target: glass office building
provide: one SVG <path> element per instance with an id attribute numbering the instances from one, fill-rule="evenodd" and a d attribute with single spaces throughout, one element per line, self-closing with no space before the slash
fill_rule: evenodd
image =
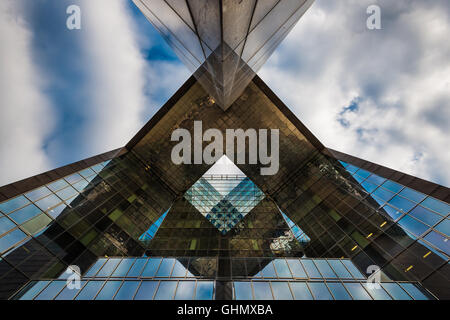
<path id="1" fill-rule="evenodd" d="M 194 74 L 138 133 L 125 147 L 29 178 L 0 188 L 0 299 L 71 300 L 233 299 L 332 300 L 411 300 L 450 299 L 449 240 L 450 189 L 325 147 L 278 98 L 257 75 L 253 74 L 240 93 L 232 96 L 219 95 Z M 259 174 L 263 164 L 237 164 L 239 174 L 225 172 L 209 175 L 210 164 L 174 164 L 171 159 L 172 149 L 177 142 L 171 140 L 172 131 L 182 128 L 194 133 L 194 121 L 202 121 L 203 130 L 217 129 L 225 135 L 226 129 L 278 129 L 280 154 L 278 173 L 269 176 Z M 285 26 L 290 17 L 297 21 L 310 1 L 292 0 L 290 8 L 277 8 L 276 1 L 266 1 L 268 8 L 259 8 L 260 1 L 254 1 L 250 13 L 242 47 L 251 44 L 252 22 L 267 19 L 277 10 L 286 15 L 278 27 L 268 24 L 263 42 L 279 43 L 290 27 Z M 175 8 L 181 1 L 137 1 L 151 21 L 150 12 L 158 13 L 158 21 L 164 23 L 168 8 L 154 11 L 149 4 L 167 5 L 189 22 L 203 54 L 211 38 L 207 33 L 200 36 L 202 28 L 209 29 L 195 18 L 197 9 L 206 14 L 211 11 L 193 6 Z M 169 40 L 178 39 L 177 46 L 194 45 L 181 35 L 171 33 L 183 28 L 165 28 Z M 224 42 L 226 32 L 218 32 L 223 36 L 214 49 L 230 46 L 231 40 Z M 73 286 L 71 281 L 75 268 L 80 270 L 79 286 Z M 218 65 L 205 70 L 212 76 Z M 219 31 L 230 23 L 224 19 Z M 219 6 L 219 16 L 226 17 Z M 199 2 L 185 1 L 191 5 Z"/>

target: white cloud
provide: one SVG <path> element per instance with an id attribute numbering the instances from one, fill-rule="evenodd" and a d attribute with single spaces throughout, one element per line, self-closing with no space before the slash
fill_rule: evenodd
<path id="1" fill-rule="evenodd" d="M 155 95 L 162 95 L 168 92 L 170 96 L 187 77 L 187 71 L 177 63 L 158 61 L 148 62 L 142 52 L 142 46 L 152 46 L 151 39 L 143 39 L 143 32 L 139 30 L 125 0 L 114 1 L 106 0 L 86 0 L 82 3 L 83 17 L 83 31 L 87 32 L 84 41 L 85 60 L 90 74 L 90 80 L 87 86 L 87 90 L 91 90 L 89 108 L 85 110 L 87 122 L 85 126 L 85 135 L 82 139 L 86 144 L 86 151 L 92 154 L 96 154 L 123 146 L 132 138 L 148 119 L 146 117 L 153 114 L 161 107 L 161 103 Z"/>
<path id="2" fill-rule="evenodd" d="M 259 74 L 326 146 L 414 175 L 446 185 L 450 185 L 450 172 L 447 167 L 450 162 L 450 72 L 450 43 L 447 38 L 450 33 L 450 2 L 442 1 L 405 0 L 401 1 L 379 0 L 359 0 L 337 1 L 317 0 Z M 382 30 L 366 30 L 366 7 L 376 1 L 382 9 Z M 360 101 L 356 110 L 341 113 L 359 96 Z"/>
<path id="3" fill-rule="evenodd" d="M 84 67 L 89 71 L 89 80 L 86 84 L 86 89 L 89 93 L 90 99 L 85 111 L 86 119 L 84 135 L 81 139 L 85 142 L 85 148 L 87 152 L 95 154 L 124 146 L 128 141 L 139 129 L 143 122 L 141 114 L 148 105 L 148 101 L 144 93 L 146 62 L 139 49 L 137 35 L 133 21 L 124 1 L 94 0 L 96 1 L 86 0 L 81 5 L 83 15 L 84 49 Z"/>
<path id="4" fill-rule="evenodd" d="M 31 46 L 32 38 L 32 33 L 20 14 L 20 10 L 14 0 L 1 0 L 0 6 L 0 70 L 0 186 L 43 172 L 51 168 L 51 163 L 47 157 L 43 148 L 45 141 L 53 126 L 53 118 L 50 103 L 41 92 L 45 84 L 43 74 L 34 64 Z"/>

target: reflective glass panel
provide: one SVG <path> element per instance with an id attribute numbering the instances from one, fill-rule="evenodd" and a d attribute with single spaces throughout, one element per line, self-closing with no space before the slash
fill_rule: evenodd
<path id="1" fill-rule="evenodd" d="M 155 298 L 155 300 L 172 300 L 174 296 L 177 283 L 176 281 L 161 281 L 157 292 Z"/>
<path id="2" fill-rule="evenodd" d="M 112 300 L 117 291 L 121 285 L 123 281 L 107 281 L 97 296 L 95 300 Z"/>
<path id="3" fill-rule="evenodd" d="M 349 294 L 341 283 L 331 282 L 327 282 L 327 285 L 329 289 L 333 295 L 336 300 L 352 300 L 351 296 Z"/>
<path id="4" fill-rule="evenodd" d="M 295 300 L 312 300 L 313 298 L 305 282 L 291 282 L 290 285 L 294 295 Z"/>
<path id="5" fill-rule="evenodd" d="M 124 281 L 122 285 L 117 293 L 114 298 L 114 300 L 132 300 L 140 283 L 139 281 Z"/>
<path id="6" fill-rule="evenodd" d="M 253 282 L 253 286 L 254 290 L 255 300 L 273 300 L 273 299 L 269 283 L 267 282 Z"/>
<path id="7" fill-rule="evenodd" d="M 89 281 L 83 288 L 79 294 L 77 296 L 75 300 L 93 300 L 104 283 L 104 281 Z"/>
<path id="8" fill-rule="evenodd" d="M 308 284 L 315 299 L 318 300 L 333 300 L 333 298 L 324 282 L 309 282 Z"/>
<path id="9" fill-rule="evenodd" d="M 271 284 L 275 300 L 292 300 L 293 298 L 291 293 L 287 282 L 271 282 Z"/>
<path id="10" fill-rule="evenodd" d="M 238 300 L 251 300 L 253 299 L 252 292 L 251 283 L 249 282 L 234 282 L 235 294 L 235 299 Z"/>
<path id="11" fill-rule="evenodd" d="M 192 300 L 194 295 L 195 283 L 194 281 L 180 281 L 178 284 L 177 290 L 176 291 L 175 300 Z"/>
<path id="12" fill-rule="evenodd" d="M 411 300 L 411 297 L 396 283 L 382 283 L 382 285 L 395 300 Z"/>
<path id="13" fill-rule="evenodd" d="M 366 291 L 360 283 L 345 283 L 345 286 L 352 296 L 354 300 L 372 300 L 368 293 Z"/>
<path id="14" fill-rule="evenodd" d="M 152 300 L 156 289 L 157 289 L 158 285 L 158 281 L 142 281 L 141 286 L 140 286 L 138 291 L 135 296 L 134 300 Z"/>
<path id="15" fill-rule="evenodd" d="M 51 300 L 65 287 L 66 283 L 65 281 L 54 281 L 51 283 L 43 290 L 40 293 L 35 299 L 36 300 Z"/>
<path id="16" fill-rule="evenodd" d="M 213 298 L 214 282 L 210 281 L 198 281 L 197 284 L 195 298 L 197 300 L 212 300 Z"/>

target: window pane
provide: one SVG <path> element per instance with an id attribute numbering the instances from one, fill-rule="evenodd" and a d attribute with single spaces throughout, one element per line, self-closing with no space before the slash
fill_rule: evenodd
<path id="1" fill-rule="evenodd" d="M 176 259 L 169 258 L 171 259 L 165 258 L 164 258 L 160 265 L 156 275 L 156 277 L 169 277 L 171 273 L 175 260 Z"/>
<path id="2" fill-rule="evenodd" d="M 273 300 L 273 299 L 269 283 L 267 282 L 253 282 L 254 293 L 255 295 L 255 300 Z"/>
<path id="3" fill-rule="evenodd" d="M 297 259 L 287 259 L 287 261 L 292 272 L 295 278 L 307 278 L 306 272 L 304 270 L 299 260 Z"/>
<path id="4" fill-rule="evenodd" d="M 409 188 L 404 188 L 399 194 L 403 196 L 408 199 L 418 203 L 419 202 L 420 202 L 426 197 L 425 195 L 421 193 L 416 191 Z"/>
<path id="5" fill-rule="evenodd" d="M 98 272 L 97 277 L 109 277 L 115 269 L 120 262 L 122 260 L 119 258 L 111 258 L 103 265 L 102 269 Z"/>
<path id="6" fill-rule="evenodd" d="M 63 201 L 53 194 L 36 202 L 36 204 L 41 210 L 46 211 L 52 207 L 53 207 L 62 202 Z"/>
<path id="7" fill-rule="evenodd" d="M 141 285 L 134 299 L 135 300 L 152 300 L 156 289 L 158 285 L 158 281 L 142 281 Z"/>
<path id="8" fill-rule="evenodd" d="M 78 193 L 75 189 L 71 187 L 68 187 L 64 189 L 57 192 L 57 196 L 64 200 L 66 200 L 78 194 Z"/>
<path id="9" fill-rule="evenodd" d="M 16 226 L 13 222 L 6 217 L 0 217 L 0 235 L 1 235 L 6 232 L 12 229 Z"/>
<path id="10" fill-rule="evenodd" d="M 48 285 L 35 299 L 36 300 L 52 300 L 61 290 L 66 285 L 66 281 L 54 281 Z"/>
<path id="11" fill-rule="evenodd" d="M 321 275 L 314 264 L 311 260 L 303 259 L 301 261 L 307 273 L 310 278 L 319 278 L 323 277 Z"/>
<path id="12" fill-rule="evenodd" d="M 85 169 L 79 172 L 80 175 L 84 177 L 88 177 L 96 173 L 90 168 L 86 168 L 88 169 Z"/>
<path id="13" fill-rule="evenodd" d="M 383 208 L 386 212 L 394 221 L 401 217 L 402 213 L 401 211 L 388 205 L 385 205 Z"/>
<path id="14" fill-rule="evenodd" d="M 47 185 L 50 190 L 55 191 L 59 190 L 68 186 L 68 184 L 65 180 L 61 179 Z"/>
<path id="15" fill-rule="evenodd" d="M 82 180 L 74 184 L 73 183 L 73 187 L 78 191 L 81 192 L 87 187 L 89 183 L 85 180 Z"/>
<path id="16" fill-rule="evenodd" d="M 372 182 L 373 183 L 377 185 L 381 185 L 382 183 L 386 181 L 386 179 L 379 176 L 375 174 L 372 174 L 366 181 Z"/>
<path id="17" fill-rule="evenodd" d="M 421 204 L 422 205 L 439 213 L 445 216 L 449 214 L 450 212 L 450 205 L 431 197 L 426 198 Z"/>
<path id="18" fill-rule="evenodd" d="M 16 230 L 12 231 L 1 238 L 0 239 L 0 253 L 2 253 L 18 243 L 23 240 L 28 236 L 20 230 L 16 229 Z"/>
<path id="19" fill-rule="evenodd" d="M 373 283 L 369 285 L 368 283 L 364 283 L 363 285 L 364 287 L 370 294 L 373 298 L 375 300 L 392 300 L 392 299 L 386 292 L 382 287 L 381 285 Z"/>
<path id="20" fill-rule="evenodd" d="M 171 300 L 173 299 L 177 283 L 176 281 L 161 281 L 157 292 L 155 298 L 155 300 Z"/>
<path id="21" fill-rule="evenodd" d="M 142 277 L 154 277 L 157 270 L 162 259 L 160 258 L 150 258 L 147 263 L 142 273 Z"/>
<path id="22" fill-rule="evenodd" d="M 114 277 L 125 277 L 133 264 L 135 260 L 136 259 L 128 258 L 124 258 L 119 264 L 111 276 Z"/>
<path id="23" fill-rule="evenodd" d="M 272 287 L 275 300 L 292 300 L 293 298 L 292 296 L 287 282 L 271 282 Z"/>
<path id="24" fill-rule="evenodd" d="M 389 201 L 389 204 L 391 204 L 397 208 L 404 212 L 407 212 L 411 210 L 415 205 L 414 203 L 398 195 L 393 198 L 393 199 Z"/>
<path id="25" fill-rule="evenodd" d="M 148 259 L 144 258 L 137 258 L 134 264 L 129 271 L 127 275 L 127 277 L 139 277 Z"/>
<path id="26" fill-rule="evenodd" d="M 366 181 L 364 182 L 362 182 L 361 185 L 365 190 L 369 193 L 373 192 L 377 187 L 378 186 L 370 182 Z"/>
<path id="27" fill-rule="evenodd" d="M 430 228 L 417 220 L 409 216 L 406 216 L 404 217 L 398 221 L 398 224 L 403 228 L 415 235 L 418 236 L 422 235 L 425 232 Z"/>
<path id="28" fill-rule="evenodd" d="M 262 274 L 264 278 L 276 278 L 277 276 L 275 272 L 274 266 L 273 266 L 272 262 L 269 262 L 262 270 Z"/>
<path id="29" fill-rule="evenodd" d="M 50 194 L 51 192 L 49 189 L 44 186 L 44 187 L 39 188 L 32 191 L 24 195 L 26 196 L 26 197 L 32 201 L 35 201 L 46 196 Z"/>
<path id="30" fill-rule="evenodd" d="M 175 263 L 172 273 L 172 277 L 184 277 L 186 274 L 186 268 L 179 262 L 181 261 L 176 260 Z"/>
<path id="31" fill-rule="evenodd" d="M 411 300 L 411 297 L 396 283 L 382 283 L 382 285 L 389 293 L 395 300 Z"/>
<path id="32" fill-rule="evenodd" d="M 327 285 L 336 300 L 352 300 L 351 296 L 349 294 L 341 283 L 327 282 Z"/>
<path id="33" fill-rule="evenodd" d="M 336 274 L 333 271 L 328 264 L 326 260 L 318 259 L 317 258 L 314 262 L 318 268 L 320 272 L 323 276 L 325 278 L 337 278 Z"/>
<path id="34" fill-rule="evenodd" d="M 445 219 L 435 227 L 435 229 L 447 235 L 450 235 L 450 221 L 449 219 Z"/>
<path id="35" fill-rule="evenodd" d="M 283 259 L 275 259 L 273 262 L 275 266 L 278 277 L 283 278 L 291 278 L 292 276 L 290 272 L 287 264 L 285 260 Z"/>
<path id="36" fill-rule="evenodd" d="M 32 204 L 29 205 L 10 214 L 9 216 L 12 220 L 18 224 L 21 224 L 42 213 L 42 211 L 34 205 Z"/>
<path id="37" fill-rule="evenodd" d="M 34 283 L 25 293 L 18 299 L 21 300 L 31 300 L 51 281 L 37 281 L 39 282 L 34 282 Z"/>
<path id="38" fill-rule="evenodd" d="M 94 277 L 95 275 L 101 267 L 106 261 L 108 259 L 100 258 L 102 259 L 98 259 L 94 265 L 88 270 L 84 276 L 85 277 Z"/>
<path id="39" fill-rule="evenodd" d="M 0 211 L 1 211 L 6 214 L 11 212 L 12 211 L 24 206 L 30 202 L 25 198 L 26 197 L 20 196 L 13 199 L 7 201 L 0 204 Z"/>
<path id="40" fill-rule="evenodd" d="M 390 180 L 386 180 L 382 186 L 383 187 L 395 193 L 398 193 L 403 187 L 403 186 Z"/>
<path id="41" fill-rule="evenodd" d="M 341 260 L 341 261 L 350 272 L 356 280 L 357 279 L 364 279 L 366 278 L 353 263 L 349 260 Z"/>
<path id="42" fill-rule="evenodd" d="M 180 281 L 177 288 L 175 298 L 175 300 L 192 300 L 194 295 L 195 283 L 195 281 Z"/>
<path id="43" fill-rule="evenodd" d="M 338 276 L 340 278 L 352 278 L 352 276 L 347 270 L 340 260 L 331 260 L 331 258 L 328 262 L 331 266 Z"/>
<path id="44" fill-rule="evenodd" d="M 67 286 L 65 287 L 64 288 L 55 299 L 56 300 L 71 300 L 78 294 L 85 284 L 87 282 L 82 280 L 80 284 L 80 289 L 74 288 L 68 288 Z"/>
<path id="45" fill-rule="evenodd" d="M 360 283 L 345 283 L 345 286 L 352 296 L 354 300 L 372 300 L 368 293 L 365 290 Z"/>
<path id="46" fill-rule="evenodd" d="M 234 282 L 235 294 L 235 299 L 238 300 L 253 300 L 252 294 L 251 283 L 249 282 Z"/>
<path id="47" fill-rule="evenodd" d="M 371 173 L 365 170 L 361 169 L 360 169 L 355 173 L 358 175 L 364 178 L 365 178 L 369 177 Z"/>
<path id="48" fill-rule="evenodd" d="M 100 289 L 104 283 L 104 281 L 89 281 L 83 288 L 76 298 L 76 300 L 93 300 Z"/>
<path id="49" fill-rule="evenodd" d="M 78 173 L 74 173 L 76 174 L 73 174 L 69 176 L 64 178 L 65 180 L 71 184 L 75 183 L 82 179 L 82 178 Z"/>
<path id="50" fill-rule="evenodd" d="M 313 295 L 316 300 L 333 300 L 333 299 L 328 289 L 325 284 L 326 283 L 320 282 L 312 282 L 308 283 Z"/>
<path id="51" fill-rule="evenodd" d="M 213 298 L 214 282 L 210 281 L 198 281 L 197 284 L 195 299 L 198 300 L 212 300 Z"/>
<path id="52" fill-rule="evenodd" d="M 290 284 L 292 291 L 293 291 L 295 300 L 311 300 L 313 299 L 309 290 L 305 282 L 291 282 Z"/>
<path id="53" fill-rule="evenodd" d="M 115 294 L 114 300 L 132 300 L 140 283 L 140 281 L 124 281 L 122 285 L 116 295 Z"/>
<path id="54" fill-rule="evenodd" d="M 400 283 L 400 286 L 405 290 L 416 300 L 429 300 L 429 299 L 415 284 L 411 283 Z"/>
<path id="55" fill-rule="evenodd" d="M 450 241 L 445 237 L 433 231 L 430 232 L 423 238 L 428 241 L 439 249 L 443 251 L 448 255 L 450 255 Z"/>
<path id="56" fill-rule="evenodd" d="M 431 226 L 432 226 L 442 219 L 442 216 L 439 215 L 433 212 L 426 209 L 419 205 L 408 214 L 414 217 Z"/>
<path id="57" fill-rule="evenodd" d="M 346 170 L 351 173 L 352 173 L 356 172 L 359 168 L 350 164 L 346 167 Z"/>
<path id="58" fill-rule="evenodd" d="M 95 300 L 112 300 L 117 291 L 121 285 L 123 281 L 108 281 L 103 287 L 100 292 L 97 296 Z"/>
<path id="59" fill-rule="evenodd" d="M 379 188 L 372 194 L 378 197 L 386 202 L 390 200 L 394 195 L 392 192 L 382 188 Z"/>

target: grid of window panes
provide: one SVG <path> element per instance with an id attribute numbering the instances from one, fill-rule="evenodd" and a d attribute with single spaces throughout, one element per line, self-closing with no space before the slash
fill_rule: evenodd
<path id="1" fill-rule="evenodd" d="M 20 245 L 34 236 L 38 236 L 51 222 L 55 220 L 66 207 L 70 207 L 71 203 L 99 173 L 109 161 L 105 161 L 60 179 L 4 202 L 0 203 L 0 254 L 4 255 L 8 254 Z"/>
<path id="2" fill-rule="evenodd" d="M 69 274 L 65 273 L 57 280 L 32 281 L 15 298 L 23 300 L 73 300 L 153 300 L 190 299 L 208 300 L 213 299 L 215 290 L 214 273 L 209 272 L 208 279 L 190 272 L 190 268 L 201 258 L 101 258 L 82 276 L 78 289 L 72 281 L 67 281 Z M 315 259 L 277 258 L 261 264 L 261 270 L 255 275 L 243 277 L 245 281 L 234 281 L 234 298 L 241 300 L 261 299 L 298 300 L 312 299 L 361 300 L 394 300 L 424 300 L 432 298 L 418 284 L 407 282 L 383 282 L 377 289 L 375 284 L 369 283 L 357 267 L 349 259 Z M 245 264 L 254 266 L 256 258 L 232 259 L 233 268 L 237 265 L 240 270 Z M 215 258 L 205 258 L 208 265 Z"/>
<path id="3" fill-rule="evenodd" d="M 418 284 L 407 282 L 393 282 L 381 283 L 376 286 L 375 284 L 359 281 L 236 281 L 233 283 L 235 300 L 427 300 L 432 299 L 429 295 L 422 290 Z"/>
<path id="4" fill-rule="evenodd" d="M 231 274 L 233 278 L 270 279 L 337 279 L 360 280 L 366 279 L 363 273 L 348 259 L 332 259 L 280 258 L 273 259 L 255 258 L 230 258 L 232 267 Z M 84 279 L 99 278 L 136 278 L 140 279 L 157 278 L 215 278 L 217 270 L 208 270 L 207 275 L 200 273 L 194 274 L 189 271 L 196 268 L 199 259 L 203 259 L 203 263 L 214 266 L 218 265 L 216 257 L 202 258 L 193 257 L 179 258 L 144 257 L 140 258 L 99 258 L 83 276 Z M 257 272 L 253 273 L 249 272 L 244 272 L 241 270 L 253 268 L 255 265 Z M 64 278 L 64 274 L 60 277 Z"/>
<path id="5" fill-rule="evenodd" d="M 25 294 L 17 298 L 21 300 L 173 300 L 212 300 L 214 296 L 214 281 L 181 280 L 177 281 L 167 280 L 158 281 L 152 280 L 113 280 L 81 280 L 78 289 L 76 286 L 68 285 L 66 280 L 40 281 L 36 281 L 32 282 L 27 286 Z"/>
<path id="6" fill-rule="evenodd" d="M 348 163 L 340 161 L 343 166 L 374 200 L 379 204 L 380 212 L 386 212 L 392 220 L 399 224 L 411 238 L 418 240 L 432 251 L 448 261 L 450 254 L 450 221 L 449 217 L 450 211 L 450 205 L 446 203 L 390 180 L 386 179 Z"/>

